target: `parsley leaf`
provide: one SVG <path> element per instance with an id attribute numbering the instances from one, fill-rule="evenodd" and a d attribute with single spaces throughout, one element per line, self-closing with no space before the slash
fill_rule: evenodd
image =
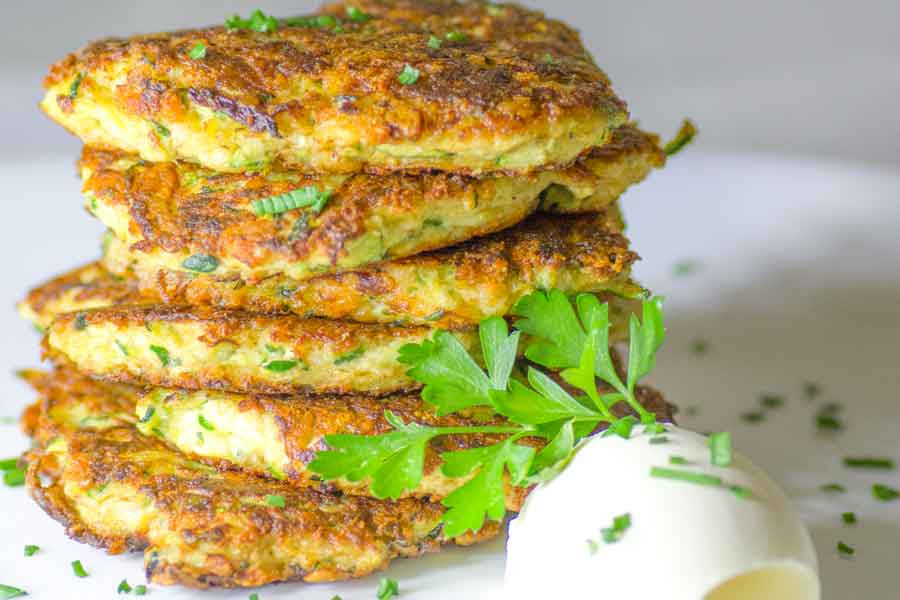
<path id="1" fill-rule="evenodd" d="M 226 19 L 225 25 L 228 30 L 250 30 L 263 33 L 276 31 L 278 28 L 278 20 L 274 17 L 268 16 L 258 9 L 252 13 L 248 19 L 243 19 L 238 15 L 234 15 Z"/>
<path id="2" fill-rule="evenodd" d="M 207 46 L 204 42 L 200 41 L 195 44 L 189 51 L 188 56 L 193 60 L 198 60 L 202 59 L 206 57 L 207 50 Z"/>
<path id="3" fill-rule="evenodd" d="M 26 591 L 9 585 L 0 584 L 0 599 L 9 599 L 16 598 L 28 595 Z"/>
<path id="4" fill-rule="evenodd" d="M 379 600 L 391 600 L 391 599 L 399 596 L 399 585 L 395 580 L 388 578 L 382 577 L 379 582 L 376 599 Z"/>
<path id="5" fill-rule="evenodd" d="M 401 72 L 398 74 L 397 79 L 402 85 L 410 85 L 414 84 L 418 81 L 421 74 L 419 70 L 408 64 L 405 64 Z"/>

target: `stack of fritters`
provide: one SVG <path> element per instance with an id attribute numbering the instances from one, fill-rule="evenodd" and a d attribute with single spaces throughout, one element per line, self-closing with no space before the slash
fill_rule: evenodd
<path id="1" fill-rule="evenodd" d="M 505 315 L 522 296 L 547 288 L 600 294 L 622 316 L 641 290 L 628 276 L 635 257 L 624 237 L 616 199 L 666 159 L 655 137 L 638 130 L 572 28 L 514 5 L 454 0 L 365 0 L 327 5 L 315 16 L 95 42 L 51 67 L 43 110 L 86 143 L 79 163 L 87 209 L 107 226 L 102 258 L 31 291 L 20 310 L 45 332 L 44 351 L 57 367 L 52 373 L 26 372 L 42 399 L 25 414 L 25 428 L 38 444 L 30 456 L 29 485 L 36 500 L 76 538 L 116 551 L 146 549 L 147 576 L 154 582 L 247 587 L 282 580 L 319 581 L 366 575 L 400 556 L 413 556 L 448 543 L 468 544 L 497 534 L 499 523 L 452 540 L 440 528 L 441 499 L 461 484 L 438 470 L 440 451 L 495 443 L 492 436 L 443 437 L 432 444 L 420 488 L 397 501 L 373 499 L 365 482 L 320 482 L 306 467 L 329 434 L 386 432 L 385 408 L 413 423 L 459 425 L 497 421 L 490 413 L 436 417 L 397 358 L 400 346 L 429 339 L 435 328 L 449 329 L 470 351 L 478 350 L 477 323 L 486 316 Z M 524 490 L 509 489 L 508 510 L 520 508 Z M 662 400 L 644 389 L 644 400 L 665 415 Z"/>

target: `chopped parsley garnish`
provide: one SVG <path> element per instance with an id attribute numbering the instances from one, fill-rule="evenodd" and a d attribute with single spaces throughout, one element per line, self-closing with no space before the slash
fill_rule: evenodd
<path id="1" fill-rule="evenodd" d="M 853 525 L 857 523 L 857 517 L 855 513 L 851 512 L 844 512 L 841 516 L 843 523 L 849 525 Z"/>
<path id="2" fill-rule="evenodd" d="M 259 600 L 259 596 L 258 593 L 253 593 L 249 596 L 248 600 Z"/>
<path id="3" fill-rule="evenodd" d="M 752 497 L 752 492 L 748 489 L 738 485 L 729 486 L 730 489 L 735 496 L 741 499 L 747 499 Z"/>
<path id="4" fill-rule="evenodd" d="M 895 468 L 895 464 L 893 460 L 888 458 L 870 457 L 848 457 L 844 459 L 844 466 L 850 468 L 872 469 L 883 470 L 892 470 Z"/>
<path id="5" fill-rule="evenodd" d="M 838 431 L 843 429 L 843 424 L 841 420 L 834 415 L 826 414 L 818 414 L 815 419 L 816 421 L 816 425 L 819 430 Z"/>
<path id="6" fill-rule="evenodd" d="M 675 455 L 669 456 L 669 464 L 676 466 L 682 466 L 690 464 L 690 461 L 683 457 Z"/>
<path id="7" fill-rule="evenodd" d="M 0 600 L 4 600 L 26 596 L 28 595 L 26 591 L 9 585 L 0 584 Z"/>
<path id="8" fill-rule="evenodd" d="M 399 585 L 395 580 L 384 577 L 380 579 L 376 597 L 377 597 L 377 600 L 389 600 L 399 596 Z"/>
<path id="9" fill-rule="evenodd" d="M 442 45 L 442 40 L 438 37 L 432 34 L 428 39 L 427 46 L 432 49 L 440 49 Z"/>
<path id="10" fill-rule="evenodd" d="M 172 134 L 169 129 L 160 123 L 156 121 L 151 121 L 157 133 L 160 137 L 168 137 Z"/>
<path id="11" fill-rule="evenodd" d="M 346 6 L 346 13 L 347 17 L 350 21 L 357 22 L 364 22 L 370 19 L 370 16 L 363 11 L 357 7 L 353 6 Z"/>
<path id="12" fill-rule="evenodd" d="M 88 326 L 86 319 L 86 315 L 83 313 L 78 313 L 74 320 L 74 328 L 80 331 L 86 329 Z"/>
<path id="13" fill-rule="evenodd" d="M 300 362 L 296 360 L 275 360 L 267 363 L 263 366 L 266 370 L 277 373 L 286 372 L 296 367 Z"/>
<path id="14" fill-rule="evenodd" d="M 226 19 L 225 25 L 228 30 L 250 30 L 263 33 L 276 31 L 278 28 L 278 20 L 274 17 L 265 15 L 261 10 L 257 9 L 245 20 L 238 15 L 234 15 Z"/>
<path id="15" fill-rule="evenodd" d="M 840 540 L 837 544 L 837 550 L 839 554 L 843 557 L 851 557 L 855 555 L 855 549 L 844 542 Z"/>
<path id="16" fill-rule="evenodd" d="M 400 73 L 398 74 L 397 79 L 402 85 L 410 85 L 414 84 L 418 81 L 421 74 L 419 70 L 406 63 Z"/>
<path id="17" fill-rule="evenodd" d="M 85 75 L 83 72 L 79 72 L 75 77 L 72 82 L 69 89 L 68 96 L 69 99 L 73 100 L 76 98 Z"/>
<path id="18" fill-rule="evenodd" d="M 361 346 L 356 348 L 337 357 L 334 361 L 333 365 L 340 365 L 348 363 L 353 361 L 362 356 L 365 352 L 365 348 Z"/>
<path id="19" fill-rule="evenodd" d="M 200 413 L 198 416 L 198 422 L 200 426 L 204 429 L 208 431 L 215 431 L 215 427 Z"/>
<path id="20" fill-rule="evenodd" d="M 674 138 L 665 145 L 663 150 L 667 156 L 673 156 L 694 140 L 697 132 L 695 125 L 689 120 L 685 120 Z"/>
<path id="21" fill-rule="evenodd" d="M 146 595 L 148 590 L 147 586 L 142 584 L 141 584 L 134 586 L 134 594 L 140 596 Z"/>
<path id="22" fill-rule="evenodd" d="M 825 492 L 830 493 L 844 493 L 847 491 L 845 486 L 837 483 L 831 483 L 822 485 L 820 489 Z"/>
<path id="23" fill-rule="evenodd" d="M 72 570 L 76 577 L 82 578 L 89 577 L 87 572 L 79 560 L 71 562 Z"/>
<path id="24" fill-rule="evenodd" d="M 464 42 L 468 40 L 468 35 L 462 32 L 458 31 L 451 31 L 445 34 L 446 40 L 452 42 Z"/>
<path id="25" fill-rule="evenodd" d="M 875 499 L 885 502 L 897 500 L 900 496 L 900 491 L 897 490 L 889 486 L 882 484 L 876 484 L 872 486 L 872 494 Z"/>
<path id="26" fill-rule="evenodd" d="M 168 350 L 166 348 L 156 345 L 150 345 L 149 349 L 157 356 L 163 366 L 168 366 L 172 364 L 172 360 Z"/>
<path id="27" fill-rule="evenodd" d="M 611 527 L 602 529 L 601 534 L 603 541 L 607 544 L 614 544 L 621 540 L 625 533 L 631 526 L 632 522 L 630 512 L 622 515 L 618 516 L 613 519 L 613 523 Z"/>
<path id="28" fill-rule="evenodd" d="M 214 256 L 203 254 L 193 254 L 183 261 L 182 265 L 185 269 L 196 272 L 207 273 L 215 271 L 219 266 L 219 260 Z"/>
<path id="29" fill-rule="evenodd" d="M 127 581 L 127 579 L 123 579 L 119 584 L 117 588 L 117 594 L 130 594 L 133 588 Z"/>
<path id="30" fill-rule="evenodd" d="M 205 43 L 201 41 L 196 43 L 190 50 L 188 54 L 189 57 L 194 60 L 199 60 L 205 58 L 207 51 L 207 47 Z"/>
<path id="31" fill-rule="evenodd" d="M 283 508 L 286 506 L 284 497 L 280 495 L 267 495 L 265 499 L 266 503 L 267 504 L 272 507 Z"/>
<path id="32" fill-rule="evenodd" d="M 26 545 L 24 548 L 24 557 L 30 557 L 34 555 L 40 551 L 40 547 L 36 545 Z"/>
<path id="33" fill-rule="evenodd" d="M 314 186 L 307 186 L 279 195 L 252 201 L 251 206 L 256 216 L 270 216 L 301 208 L 311 208 L 314 213 L 319 214 L 323 209 L 333 192 L 327 191 L 321 191 Z"/>
<path id="34" fill-rule="evenodd" d="M 731 465 L 732 461 L 732 443 L 731 434 L 727 432 L 713 433 L 709 436 L 708 443 L 710 451 L 710 461 L 712 465 L 722 467 L 727 467 Z"/>
<path id="35" fill-rule="evenodd" d="M 643 300 L 641 315 L 630 316 L 630 342 L 625 377 L 620 376 L 609 349 L 609 306 L 590 293 L 571 299 L 559 290 L 536 292 L 522 298 L 510 311 L 517 318 L 513 332 L 502 317 L 485 318 L 479 325 L 481 356 L 473 358 L 451 332 L 439 330 L 422 343 L 402 346 L 398 360 L 409 367 L 408 376 L 423 385 L 422 399 L 442 416 L 485 406 L 507 419 L 503 424 L 450 427 L 435 427 L 404 421 L 389 410 L 383 416 L 392 429 L 380 435 L 327 435 L 324 440 L 328 449 L 318 452 L 308 468 L 326 481 L 342 478 L 367 482 L 373 497 L 395 499 L 416 488 L 422 480 L 425 453 L 431 441 L 437 437 L 492 434 L 501 438 L 493 445 L 440 453 L 442 475 L 464 481 L 444 499 L 443 532 L 449 538 L 480 529 L 489 520 L 501 520 L 505 512 L 505 490 L 508 485 L 527 487 L 550 478 L 567 465 L 579 442 L 599 428 L 612 434 L 630 438 L 635 430 L 652 438 L 666 430 L 636 398 L 636 385 L 653 369 L 656 354 L 665 337 L 660 298 Z M 531 364 L 523 378 L 510 377 L 517 361 L 520 336 L 528 336 L 524 354 Z M 544 370 L 559 370 L 563 380 L 580 392 L 576 398 Z M 619 402 L 627 405 L 633 414 L 618 419 L 610 408 Z M 547 444 L 539 450 L 519 442 L 524 438 L 542 438 Z M 597 379 L 608 385 L 611 391 L 599 392 Z"/>

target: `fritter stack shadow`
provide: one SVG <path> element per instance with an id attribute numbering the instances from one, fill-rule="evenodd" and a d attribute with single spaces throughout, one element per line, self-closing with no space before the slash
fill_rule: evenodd
<path id="1" fill-rule="evenodd" d="M 441 476 L 434 446 L 420 487 L 398 501 L 370 499 L 367 486 L 345 480 L 324 484 L 305 469 L 329 433 L 383 433 L 385 408 L 415 422 L 463 424 L 496 420 L 490 413 L 436 418 L 397 359 L 399 347 L 429 339 L 435 328 L 449 329 L 471 352 L 478 349 L 477 323 L 486 316 L 507 316 L 518 299 L 541 288 L 600 294 L 623 316 L 642 289 L 629 278 L 633 261 L 615 200 L 666 160 L 657 138 L 630 125 L 628 113 L 572 28 L 516 6 L 483 2 L 373 0 L 326 5 L 319 15 L 236 29 L 220 27 L 96 42 L 51 67 L 43 110 L 87 143 L 79 162 L 87 210 L 108 226 L 101 259 L 50 281 L 31 292 L 19 309 L 45 332 L 44 351 L 57 367 L 52 373 L 27 373 L 42 399 L 26 413 L 25 426 L 39 446 L 31 455 L 29 485 L 37 501 L 78 539 L 115 551 L 144 550 L 151 581 L 199 586 L 251 586 L 286 580 L 320 581 L 359 576 L 448 543 L 468 544 L 498 534 L 499 524 L 450 540 L 440 528 L 441 500 L 462 482 Z M 459 449 L 494 443 L 486 436 L 436 441 Z M 510 491 L 506 506 L 517 511 L 524 493 Z"/>

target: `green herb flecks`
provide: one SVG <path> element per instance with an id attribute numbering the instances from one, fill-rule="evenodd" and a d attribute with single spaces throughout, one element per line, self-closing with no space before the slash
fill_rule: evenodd
<path id="1" fill-rule="evenodd" d="M 289 211 L 302 208 L 310 208 L 316 215 L 322 211 L 333 192 L 328 191 L 320 191 L 316 186 L 306 186 L 301 188 L 279 195 L 252 201 L 251 206 L 256 216 L 273 216 Z"/>
<path id="2" fill-rule="evenodd" d="M 283 373 L 292 370 L 300 364 L 298 360 L 274 360 L 265 364 L 264 368 L 269 371 L 277 373 Z"/>
<path id="3" fill-rule="evenodd" d="M 843 523 L 849 525 L 853 525 L 857 524 L 858 520 L 856 514 L 852 512 L 844 512 L 841 516 Z"/>
<path id="4" fill-rule="evenodd" d="M 816 427 L 820 431 L 839 431 L 843 429 L 843 422 L 836 416 L 828 414 L 818 414 L 815 418 Z"/>
<path id="5" fill-rule="evenodd" d="M 395 580 L 383 577 L 380 580 L 376 596 L 377 600 L 389 600 L 399 596 L 399 585 Z"/>
<path id="6" fill-rule="evenodd" d="M 775 394 L 762 394 L 759 400 L 761 406 L 766 409 L 772 410 L 782 408 L 785 404 L 785 399 L 783 396 Z"/>
<path id="7" fill-rule="evenodd" d="M 708 443 L 710 450 L 710 463 L 715 466 L 724 467 L 730 466 L 732 462 L 732 441 L 730 433 L 725 432 L 713 433 L 709 436 Z"/>
<path id="8" fill-rule="evenodd" d="M 650 474 L 653 477 L 685 482 L 703 486 L 718 487 L 723 486 L 724 482 L 720 477 L 698 472 L 685 471 L 660 467 L 651 467 Z"/>
<path id="9" fill-rule="evenodd" d="M 140 584 L 135 586 L 134 587 L 134 594 L 138 596 L 142 596 L 147 594 L 148 589 L 146 585 Z"/>
<path id="10" fill-rule="evenodd" d="M 686 259 L 676 263 L 673 268 L 674 274 L 679 277 L 686 277 L 694 274 L 699 270 L 700 266 L 698 262 L 690 259 Z"/>
<path id="11" fill-rule="evenodd" d="M 450 42 L 458 42 L 456 43 L 466 42 L 468 39 L 468 35 L 462 32 L 458 31 L 451 31 L 445 34 L 445 39 Z"/>
<path id="12" fill-rule="evenodd" d="M 89 326 L 86 319 L 86 315 L 83 313 L 79 313 L 75 316 L 74 323 L 74 328 L 79 331 L 85 330 Z"/>
<path id="13" fill-rule="evenodd" d="M 372 17 L 357 7 L 355 6 L 346 6 L 346 14 L 348 19 L 353 22 L 364 22 L 370 19 Z"/>
<path id="14" fill-rule="evenodd" d="M 611 434 L 629 438 L 637 424 L 643 424 L 643 433 L 653 438 L 666 430 L 637 400 L 634 387 L 653 368 L 654 356 L 665 338 L 660 299 L 644 300 L 641 317 L 633 316 L 630 325 L 629 359 L 624 380 L 617 372 L 609 351 L 609 307 L 587 293 L 571 301 L 561 291 L 536 292 L 522 299 L 512 312 L 519 318 L 512 333 L 504 318 L 486 318 L 479 326 L 481 357 L 472 357 L 453 334 L 440 330 L 422 343 L 402 346 L 398 360 L 409 367 L 407 375 L 424 386 L 421 398 L 443 416 L 478 407 L 488 408 L 508 419 L 503 425 L 435 427 L 404 421 L 388 410 L 383 416 L 392 429 L 380 435 L 329 435 L 324 440 L 329 449 L 319 452 L 308 467 L 327 481 L 342 478 L 352 481 L 366 481 L 374 497 L 395 499 L 417 487 L 422 479 L 426 447 L 437 437 L 488 434 L 501 436 L 501 440 L 490 446 L 441 453 L 441 472 L 447 477 L 465 481 L 442 501 L 447 509 L 442 518 L 445 535 L 452 537 L 480 529 L 487 520 L 500 520 L 505 513 L 505 490 L 507 485 L 525 487 L 551 478 L 567 465 L 578 442 L 603 425 Z M 523 378 L 512 378 L 521 334 L 530 336 L 525 354 L 533 363 Z M 561 369 L 561 378 L 584 394 L 576 398 L 543 369 Z M 624 401 L 638 416 L 615 417 L 610 407 Z M 546 443 L 540 451 L 518 442 L 523 438 L 542 438 Z M 611 392 L 599 393 L 597 378 L 613 388 Z"/>
<path id="15" fill-rule="evenodd" d="M 669 457 L 669 464 L 675 466 L 683 466 L 688 465 L 691 463 L 685 458 L 677 455 L 673 455 Z"/>
<path id="16" fill-rule="evenodd" d="M 847 558 L 854 556 L 856 552 L 855 548 L 849 545 L 842 541 L 837 542 L 837 550 L 840 556 Z"/>
<path id="17" fill-rule="evenodd" d="M 284 496 L 278 495 L 267 495 L 265 499 L 267 505 L 278 508 L 285 508 L 286 505 Z"/>
<path id="18" fill-rule="evenodd" d="M 895 467 L 894 459 L 877 457 L 846 457 L 843 462 L 845 467 L 850 468 L 880 470 L 893 470 Z"/>
<path id="19" fill-rule="evenodd" d="M 601 534 L 603 541 L 607 544 L 613 544 L 619 542 L 624 536 L 627 531 L 631 526 L 632 522 L 630 512 L 622 515 L 618 516 L 613 519 L 613 523 L 611 527 L 602 529 Z"/>
<path id="20" fill-rule="evenodd" d="M 75 77 L 70 85 L 68 94 L 67 96 L 70 100 L 74 100 L 77 96 L 84 78 L 85 73 L 79 72 Z"/>
<path id="21" fill-rule="evenodd" d="M 434 35 L 430 35 L 429 40 L 428 38 L 427 46 L 432 49 L 440 49 L 442 46 L 442 40 L 438 37 Z"/>
<path id="22" fill-rule="evenodd" d="M 847 491 L 845 486 L 837 483 L 830 483 L 822 485 L 820 489 L 825 492 L 837 494 L 838 493 L 844 493 Z"/>
<path id="23" fill-rule="evenodd" d="M 26 545 L 24 548 L 24 556 L 29 557 L 33 556 L 40 551 L 40 547 L 36 545 Z"/>
<path id="24" fill-rule="evenodd" d="M 128 583 L 127 579 L 123 579 L 119 584 L 117 588 L 117 594 L 129 594 L 133 590 L 132 586 Z"/>
<path id="25" fill-rule="evenodd" d="M 691 350 L 693 354 L 700 356 L 707 354 L 709 349 L 709 342 L 705 340 L 701 339 L 697 339 L 692 342 L 691 346 Z"/>
<path id="26" fill-rule="evenodd" d="M 171 133 L 167 127 L 160 123 L 156 121 L 151 121 L 157 134 L 161 137 L 165 138 L 170 137 Z"/>
<path id="27" fill-rule="evenodd" d="M 361 357 L 365 352 L 365 348 L 361 346 L 342 354 L 338 356 L 333 362 L 334 365 L 340 365 L 348 363 L 353 361 Z"/>
<path id="28" fill-rule="evenodd" d="M 149 422 L 155 414 L 156 410 L 154 406 L 149 406 L 146 410 L 144 414 L 137 422 L 142 424 Z"/>
<path id="29" fill-rule="evenodd" d="M 673 139 L 666 144 L 663 149 L 666 155 L 670 157 L 676 154 L 693 141 L 697 133 L 695 125 L 689 120 L 685 120 Z"/>
<path id="30" fill-rule="evenodd" d="M 226 28 L 230 30 L 250 30 L 262 33 L 275 32 L 278 28 L 278 20 L 274 17 L 269 16 L 257 9 L 245 20 L 238 15 L 234 15 L 226 19 L 225 24 Z"/>
<path id="31" fill-rule="evenodd" d="M 3 471 L 3 481 L 6 486 L 11 487 L 19 487 L 25 484 L 26 476 L 26 472 L 23 468 L 14 467 L 14 468 Z"/>
<path id="32" fill-rule="evenodd" d="M 872 487 L 872 494 L 875 499 L 884 502 L 894 501 L 900 498 L 900 491 L 884 484 L 874 484 Z"/>
<path id="33" fill-rule="evenodd" d="M 204 254 L 194 254 L 185 259 L 182 264 L 182 267 L 190 271 L 202 273 L 210 273 L 218 269 L 220 262 L 215 256 Z"/>
<path id="34" fill-rule="evenodd" d="M 161 346 L 155 345 L 150 345 L 149 348 L 157 357 L 161 361 L 162 366 L 166 367 L 170 366 L 173 362 L 169 352 L 166 348 Z"/>
<path id="35" fill-rule="evenodd" d="M 200 41 L 193 46 L 188 53 L 188 56 L 193 60 L 200 60 L 205 58 L 207 53 L 207 47 L 204 42 Z"/>
<path id="36" fill-rule="evenodd" d="M 766 420 L 766 416 L 764 412 L 753 411 L 752 412 L 748 412 L 741 415 L 741 420 L 747 423 L 753 424 L 757 424 L 762 422 Z"/>
<path id="37" fill-rule="evenodd" d="M 215 431 L 215 428 L 202 414 L 198 414 L 198 424 L 205 430 L 210 432 Z"/>
<path id="38" fill-rule="evenodd" d="M 25 590 L 4 584 L 0 584 L 0 600 L 4 600 L 26 596 L 28 595 Z"/>
<path id="39" fill-rule="evenodd" d="M 76 577 L 83 578 L 88 577 L 88 573 L 83 566 L 79 560 L 76 560 L 71 563 L 72 570 Z"/>
<path id="40" fill-rule="evenodd" d="M 421 73 L 419 70 L 409 64 L 405 64 L 403 68 L 397 76 L 397 80 L 403 85 L 413 85 L 419 80 Z"/>

